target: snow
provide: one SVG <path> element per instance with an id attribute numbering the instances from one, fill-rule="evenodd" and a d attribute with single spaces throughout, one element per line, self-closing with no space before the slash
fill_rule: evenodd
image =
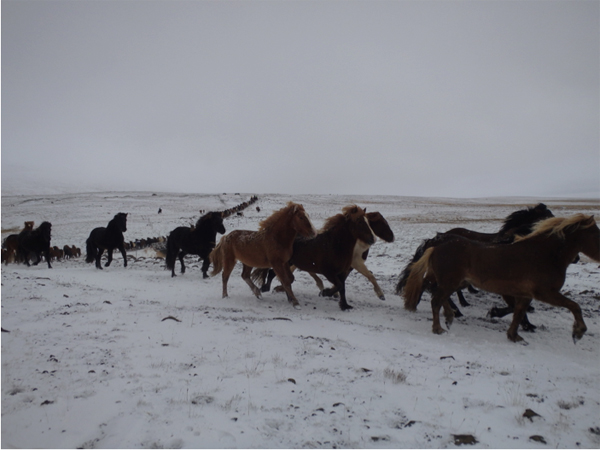
<path id="1" fill-rule="evenodd" d="M 404 311 L 401 298 L 393 294 L 397 277 L 423 239 L 456 226 L 489 232 L 498 231 L 502 220 L 513 211 L 544 201 L 557 217 L 577 213 L 600 214 L 599 201 L 538 198 L 446 199 L 380 196 L 286 195 L 259 195 L 258 203 L 224 222 L 228 232 L 237 229 L 257 230 L 259 222 L 291 200 L 303 204 L 316 228 L 350 202 L 384 214 L 396 235 L 395 243 L 375 242 L 366 263 L 387 296 L 379 301 L 367 279 L 353 271 L 347 282 L 347 297 L 354 310 L 341 312 L 336 301 L 321 298 L 310 276 L 297 272 L 293 289 L 303 308 L 298 311 L 289 306 L 284 294 L 267 293 L 257 300 L 240 276 L 240 264 L 229 279 L 229 298 L 221 299 L 221 276 L 203 280 L 197 258 L 190 256 L 187 273 L 173 279 L 153 250 L 130 251 L 127 269 L 118 251 L 111 266 L 101 271 L 80 259 L 53 262 L 53 266 L 2 265 L 2 329 L 2 379 L 2 447 L 95 448 L 315 448 L 348 447 L 389 448 L 456 447 L 455 435 L 472 435 L 478 448 L 600 447 L 600 326 L 599 322 L 600 274 L 598 264 L 585 258 L 570 267 L 563 291 L 581 305 L 589 332 L 575 345 L 571 338 L 572 314 L 535 301 L 530 320 L 539 327 L 535 333 L 521 333 L 529 345 L 514 344 L 505 337 L 511 316 L 491 321 L 485 314 L 494 305 L 503 305 L 498 295 L 465 293 L 470 304 L 446 335 L 438 336 L 431 333 L 431 313 L 427 297 L 415 314 Z M 92 228 L 105 225 L 118 212 L 129 212 L 126 240 L 167 235 L 175 227 L 196 222 L 200 210 L 222 210 L 248 200 L 253 193 L 237 195 L 100 192 L 2 196 L 2 239 L 21 228 L 25 220 L 53 223 L 53 245 L 82 247 Z M 524 417 L 528 408 L 539 416 Z"/>

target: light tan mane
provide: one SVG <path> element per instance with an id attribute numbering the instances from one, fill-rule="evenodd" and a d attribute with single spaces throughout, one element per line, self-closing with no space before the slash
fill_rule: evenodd
<path id="1" fill-rule="evenodd" d="M 365 213 L 364 210 L 356 205 L 348 205 L 342 209 L 342 213 L 340 213 L 327 219 L 324 224 L 319 233 L 329 230 L 344 223 L 344 222 L 349 220 L 352 221 L 356 220 L 361 217 L 364 217 Z"/>
<path id="2" fill-rule="evenodd" d="M 525 236 L 518 236 L 515 238 L 515 242 L 520 241 L 544 234 L 551 235 L 556 235 L 561 239 L 565 239 L 565 233 L 569 227 L 571 232 L 575 231 L 581 228 L 588 228 L 596 224 L 594 217 L 583 214 L 580 213 L 568 218 L 554 217 L 541 221 L 534 225 L 532 233 Z"/>
<path id="3" fill-rule="evenodd" d="M 302 205 L 289 201 L 286 206 L 276 211 L 268 217 L 259 223 L 259 230 L 261 231 L 270 229 L 273 225 L 277 223 L 287 214 L 293 214 L 299 210 L 303 212 L 305 211 Z"/>

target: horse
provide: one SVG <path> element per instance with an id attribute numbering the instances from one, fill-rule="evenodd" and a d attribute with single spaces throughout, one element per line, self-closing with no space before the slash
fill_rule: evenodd
<path id="1" fill-rule="evenodd" d="M 385 296 L 372 273 L 365 264 L 371 245 L 360 239 L 356 241 L 353 253 L 351 266 L 346 277 L 354 269 L 367 278 L 373 285 L 375 292 L 379 299 L 385 300 Z M 394 234 L 385 218 L 378 212 L 366 213 L 366 217 L 373 233 L 378 237 L 389 243 L 393 242 L 395 238 Z M 310 276 L 314 279 L 322 296 L 333 296 L 339 291 L 335 286 L 325 289 L 322 281 L 315 272 L 309 272 Z M 270 270 L 267 278 L 261 289 L 262 292 L 269 292 L 271 283 L 275 275 Z"/>
<path id="2" fill-rule="evenodd" d="M 123 233 L 127 231 L 126 225 L 127 219 L 127 213 L 119 213 L 115 215 L 113 219 L 109 221 L 107 227 L 98 227 L 92 230 L 86 242 L 86 262 L 91 263 L 95 261 L 96 268 L 103 270 L 100 260 L 104 250 L 107 250 L 108 259 L 104 267 L 109 267 L 113 258 L 113 251 L 116 247 L 121 253 L 124 260 L 124 267 L 127 267 L 127 258 L 124 246 L 124 238 Z"/>
<path id="3" fill-rule="evenodd" d="M 2 248 L 6 250 L 6 258 L 4 261 L 6 266 L 10 262 L 19 262 L 17 255 L 18 250 L 18 246 L 19 234 L 11 234 L 4 240 L 2 244 Z M 19 233 L 31 232 L 33 230 L 34 222 L 32 221 L 25 221 L 23 230 Z"/>
<path id="4" fill-rule="evenodd" d="M 348 310 L 354 308 L 347 303 L 345 292 L 345 281 L 350 271 L 357 241 L 361 240 L 370 246 L 375 242 L 375 237 L 366 217 L 364 210 L 356 205 L 350 205 L 343 208 L 341 213 L 327 219 L 323 227 L 315 237 L 307 239 L 303 238 L 296 239 L 293 246 L 293 254 L 289 263 L 296 268 L 314 274 L 318 273 L 325 276 L 334 286 L 335 291 L 340 293 L 339 306 L 341 310 Z M 263 279 L 267 275 L 266 271 L 255 271 L 254 276 L 256 280 Z"/>
<path id="5" fill-rule="evenodd" d="M 579 305 L 559 292 L 565 281 L 567 268 L 580 252 L 596 261 L 600 261 L 600 231 L 593 216 L 577 214 L 569 218 L 551 218 L 537 223 L 530 234 L 516 238 L 512 245 L 491 245 L 460 237 L 440 245 L 427 249 L 422 257 L 413 264 L 404 291 L 405 309 L 415 311 L 425 280 L 436 284 L 431 302 L 433 314 L 433 333 L 440 334 L 444 332 L 439 321 L 439 307 L 444 306 L 447 327 L 452 324 L 453 313 L 447 302 L 449 295 L 468 282 L 479 288 L 503 296 L 508 303 L 514 303 L 513 320 L 507 332 L 508 339 L 514 342 L 524 341 L 516 332 L 533 298 L 554 306 L 565 307 L 571 311 L 575 319 L 572 335 L 574 342 L 582 338 L 587 329 Z"/>
<path id="6" fill-rule="evenodd" d="M 29 254 L 33 252 L 36 256 L 36 260 L 32 265 L 37 265 L 41 260 L 41 254 L 43 253 L 47 262 L 48 268 L 52 268 L 50 261 L 50 252 L 51 230 L 52 226 L 50 222 L 45 221 L 37 228 L 33 230 L 26 226 L 26 227 L 18 236 L 18 248 L 17 252 L 18 258 L 24 260 L 27 266 L 30 267 L 29 258 Z"/>
<path id="7" fill-rule="evenodd" d="M 454 228 L 444 233 L 439 233 L 433 238 L 424 241 L 417 249 L 412 259 L 403 270 L 400 275 L 400 279 L 397 284 L 395 293 L 400 296 L 405 285 L 412 266 L 415 262 L 421 258 L 426 250 L 431 247 L 452 240 L 454 236 L 459 236 L 480 242 L 503 244 L 513 243 L 515 236 L 521 235 L 526 235 L 530 233 L 534 224 L 542 220 L 553 217 L 553 213 L 549 210 L 545 204 L 539 203 L 538 205 L 513 212 L 503 221 L 503 225 L 497 233 L 482 233 L 462 228 Z M 456 293 L 462 306 L 469 306 L 459 288 Z M 457 318 L 463 315 L 453 301 L 449 299 L 450 305 L 454 310 Z M 510 307 L 505 310 L 498 310 L 496 317 L 501 317 L 512 312 Z M 536 328 L 525 318 L 525 327 L 531 329 Z M 467 287 L 471 292 L 477 293 L 469 284 Z"/>
<path id="8" fill-rule="evenodd" d="M 181 264 L 181 274 L 185 273 L 184 257 L 188 254 L 198 255 L 203 261 L 202 267 L 203 279 L 208 278 L 208 270 L 210 263 L 209 255 L 215 246 L 217 233 L 225 234 L 226 230 L 223 224 L 223 215 L 219 212 L 209 212 L 200 218 L 196 223 L 195 227 L 179 227 L 173 230 L 168 236 L 166 249 L 166 267 L 172 271 L 172 277 L 176 277 L 175 270 L 176 259 L 178 258 Z"/>
<path id="9" fill-rule="evenodd" d="M 291 288 L 294 277 L 290 270 L 288 262 L 292 256 L 294 241 L 297 235 L 311 237 L 315 235 L 315 230 L 306 212 L 301 204 L 290 202 L 286 206 L 259 223 L 259 231 L 236 230 L 221 238 L 218 244 L 210 254 L 210 260 L 214 266 L 210 276 L 214 276 L 222 271 L 222 298 L 228 297 L 227 286 L 228 280 L 237 260 L 241 261 L 243 266 L 242 277 L 257 298 L 261 298 L 261 292 L 254 284 L 250 277 L 252 267 L 273 268 L 284 287 L 289 301 L 297 310 L 300 306 Z"/>

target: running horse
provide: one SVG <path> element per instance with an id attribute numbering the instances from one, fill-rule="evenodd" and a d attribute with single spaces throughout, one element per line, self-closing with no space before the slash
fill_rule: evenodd
<path id="1" fill-rule="evenodd" d="M 103 251 L 107 249 L 108 259 L 104 267 L 109 267 L 113 258 L 113 251 L 116 247 L 121 253 L 124 260 L 124 267 L 127 267 L 127 258 L 124 246 L 124 238 L 123 233 L 127 231 L 126 223 L 127 221 L 127 213 L 120 212 L 108 223 L 107 227 L 98 227 L 92 230 L 89 237 L 86 241 L 86 262 L 91 263 L 95 261 L 96 268 L 102 269 L 101 258 Z"/>
<path id="2" fill-rule="evenodd" d="M 461 237 L 427 249 L 421 258 L 412 265 L 404 291 L 405 309 L 415 311 L 425 281 L 436 284 L 431 302 L 433 315 L 433 333 L 440 334 L 446 331 L 440 326 L 439 311 L 443 305 L 447 327 L 451 325 L 454 315 L 447 301 L 451 293 L 469 283 L 483 290 L 501 295 L 509 304 L 514 303 L 513 320 L 507 332 L 508 338 L 515 343 L 523 340 L 517 333 L 518 327 L 533 299 L 570 310 L 575 318 L 572 335 L 575 342 L 582 338 L 587 329 L 583 319 L 580 306 L 559 292 L 565 281 L 567 268 L 580 252 L 596 261 L 600 261 L 600 231 L 593 216 L 578 214 L 569 218 L 552 218 L 536 223 L 531 234 L 516 238 L 512 245 L 492 245 L 467 239 Z"/>
<path id="3" fill-rule="evenodd" d="M 288 300 L 297 310 L 300 306 L 291 288 L 294 278 L 288 263 L 292 256 L 294 239 L 298 236 L 311 237 L 315 235 L 315 230 L 303 206 L 293 202 L 288 202 L 287 206 L 275 212 L 271 216 L 260 222 L 258 231 L 236 230 L 221 238 L 218 244 L 210 254 L 210 260 L 214 266 L 210 275 L 215 276 L 222 271 L 222 298 L 228 297 L 227 284 L 231 273 L 237 261 L 241 261 L 243 266 L 242 277 L 257 298 L 261 298 L 261 292 L 251 280 L 251 274 L 252 268 L 272 268 L 284 287 Z"/>
<path id="4" fill-rule="evenodd" d="M 18 236 L 18 245 L 17 256 L 19 260 L 24 260 L 27 266 L 30 267 L 29 258 L 30 253 L 36 254 L 36 260 L 32 265 L 37 265 L 41 260 L 41 254 L 43 253 L 47 262 L 48 268 L 52 268 L 50 261 L 50 252 L 51 230 L 52 226 L 50 222 L 44 221 L 38 228 L 31 230 L 26 223 L 26 227 Z"/>

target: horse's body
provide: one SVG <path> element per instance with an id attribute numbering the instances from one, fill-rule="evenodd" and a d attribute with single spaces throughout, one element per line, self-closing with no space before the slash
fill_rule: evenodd
<path id="1" fill-rule="evenodd" d="M 436 285 L 431 302 L 433 314 L 433 332 L 437 334 L 444 332 L 439 321 L 439 307 L 444 306 L 447 325 L 452 324 L 453 314 L 447 303 L 448 296 L 465 283 L 469 283 L 481 289 L 501 295 L 509 303 L 514 303 L 513 319 L 507 333 L 509 339 L 516 342 L 523 340 L 516 331 L 532 299 L 567 308 L 573 313 L 575 320 L 573 331 L 574 340 L 580 339 L 586 330 L 579 305 L 560 293 L 565 280 L 567 267 L 580 252 L 595 260 L 600 262 L 600 231 L 593 217 L 579 214 L 569 218 L 553 218 L 537 223 L 532 233 L 508 245 L 500 245 L 481 243 L 460 237 L 440 245 L 427 249 L 421 259 L 414 263 L 404 290 L 406 310 L 415 310 L 423 288 L 425 280 Z"/>
<path id="2" fill-rule="evenodd" d="M 179 259 L 181 266 L 181 274 L 185 273 L 184 257 L 188 254 L 198 255 L 203 261 L 202 268 L 203 278 L 208 278 L 208 270 L 210 263 L 209 255 L 215 246 L 217 233 L 223 234 L 226 232 L 223 222 L 223 215 L 219 212 L 209 212 L 200 218 L 194 227 L 179 227 L 171 231 L 167 240 L 166 261 L 166 267 L 172 271 L 172 277 L 175 277 L 175 269 L 176 259 Z"/>
<path id="3" fill-rule="evenodd" d="M 36 260 L 32 265 L 37 265 L 41 260 L 41 254 L 44 254 L 48 267 L 48 268 L 52 268 L 50 261 L 50 252 L 51 230 L 52 226 L 50 222 L 45 221 L 37 228 L 32 230 L 26 223 L 26 227 L 18 236 L 18 243 L 17 258 L 24 261 L 28 267 L 30 266 L 29 259 L 30 252 L 36 255 Z M 31 222 L 31 227 L 33 226 L 33 222 Z"/>
<path id="4" fill-rule="evenodd" d="M 401 295 L 407 280 L 412 265 L 423 256 L 424 252 L 429 248 L 453 240 L 457 236 L 483 243 L 490 243 L 505 244 L 512 243 L 516 235 L 526 235 L 530 233 L 535 223 L 553 217 L 552 212 L 547 208 L 545 204 L 541 203 L 533 207 L 529 207 L 525 209 L 516 211 L 512 213 L 505 219 L 501 228 L 497 233 L 482 233 L 462 228 L 455 228 L 443 233 L 439 233 L 433 238 L 424 241 L 417 249 L 412 259 L 402 271 L 395 291 L 397 295 Z M 456 293 L 462 306 L 468 306 L 461 289 L 457 289 Z M 497 317 L 511 313 L 512 309 L 509 304 L 509 308 L 502 310 L 498 310 Z M 457 317 L 463 316 L 461 312 L 451 300 L 449 300 L 451 306 L 454 310 Z M 534 329 L 525 316 L 524 326 L 530 329 Z M 466 285 L 470 290 L 474 291 L 470 285 Z M 429 289 L 428 284 L 424 288 Z"/>
<path id="5" fill-rule="evenodd" d="M 334 291 L 340 293 L 339 305 L 342 310 L 353 309 L 347 302 L 345 294 L 345 281 L 351 268 L 357 241 L 363 241 L 369 246 L 375 242 L 375 238 L 367 220 L 363 209 L 354 205 L 344 207 L 343 212 L 327 219 L 323 227 L 315 237 L 307 239 L 299 238 L 294 242 L 293 253 L 290 264 L 296 268 L 310 273 L 311 275 L 318 274 L 324 275 L 334 286 Z M 256 279 L 264 279 L 266 271 L 258 271 L 254 274 Z M 358 255 L 362 255 L 365 251 L 361 251 Z"/>
<path id="6" fill-rule="evenodd" d="M 257 298 L 261 297 L 260 291 L 253 283 L 250 276 L 252 268 L 272 268 L 282 283 L 290 302 L 298 309 L 299 304 L 291 289 L 291 285 L 294 279 L 288 263 L 292 255 L 294 239 L 297 235 L 310 237 L 315 235 L 315 231 L 302 205 L 290 202 L 287 206 L 275 212 L 261 223 L 258 231 L 236 230 L 221 238 L 220 242 L 210 254 L 210 260 L 213 264 L 212 277 L 222 271 L 223 297 L 228 297 L 227 285 L 230 275 L 237 261 L 241 261 L 243 266 L 242 277 L 249 286 Z"/>
<path id="7" fill-rule="evenodd" d="M 110 266 L 113 258 L 113 251 L 116 247 L 121 253 L 124 260 L 124 267 L 127 267 L 127 258 L 124 246 L 124 238 L 123 233 L 127 231 L 126 225 L 127 217 L 127 213 L 119 213 L 108 223 L 107 227 L 99 227 L 92 230 L 89 237 L 86 241 L 86 262 L 91 263 L 95 261 L 96 268 L 102 269 L 101 261 L 101 257 L 104 251 L 107 250 L 108 258 L 105 267 Z"/>

